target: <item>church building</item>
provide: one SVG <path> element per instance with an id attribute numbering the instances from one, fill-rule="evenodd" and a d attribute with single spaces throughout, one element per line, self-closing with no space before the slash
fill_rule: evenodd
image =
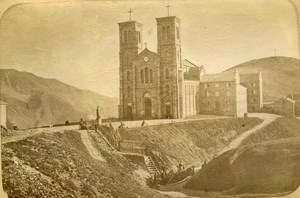
<path id="1" fill-rule="evenodd" d="M 120 50 L 119 54 L 120 66 L 119 74 L 120 78 L 120 93 L 119 118 L 126 120 L 169 118 L 182 118 L 203 113 L 223 115 L 241 116 L 247 112 L 247 89 L 240 84 L 239 74 L 235 73 L 228 80 L 224 81 L 223 75 L 228 76 L 229 74 L 220 73 L 218 78 L 222 79 L 222 82 L 218 82 L 208 74 L 206 74 L 203 66 L 198 66 L 186 59 L 182 59 L 180 19 L 174 16 L 156 18 L 157 26 L 157 52 L 150 51 L 147 47 L 143 48 L 142 31 L 142 24 L 131 20 L 125 22 L 119 23 L 119 34 Z M 224 85 L 228 86 L 229 83 L 233 86 L 227 87 L 230 94 L 230 104 L 223 104 L 225 100 L 215 100 L 218 95 L 218 90 Z M 209 96 L 210 92 L 215 94 L 214 99 Z M 219 95 L 229 94 L 219 91 Z"/>

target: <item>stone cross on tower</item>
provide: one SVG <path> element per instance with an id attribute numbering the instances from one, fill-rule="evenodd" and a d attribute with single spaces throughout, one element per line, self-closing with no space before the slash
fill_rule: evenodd
<path id="1" fill-rule="evenodd" d="M 130 9 L 128 12 L 129 14 L 129 19 L 131 22 L 131 18 L 132 12 L 133 12 L 131 8 Z"/>
<path id="2" fill-rule="evenodd" d="M 145 42 L 144 45 L 145 45 L 145 49 L 147 49 L 147 42 Z"/>
<path id="3" fill-rule="evenodd" d="M 167 9 L 168 17 L 169 15 L 169 9 L 171 6 L 170 4 L 169 6 L 169 2 L 166 7 Z"/>

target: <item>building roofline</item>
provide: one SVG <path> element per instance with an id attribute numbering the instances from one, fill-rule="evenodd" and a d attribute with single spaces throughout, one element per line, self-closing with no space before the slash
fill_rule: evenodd
<path id="1" fill-rule="evenodd" d="M 168 16 L 164 17 L 160 17 L 156 18 L 157 22 L 158 20 L 169 19 L 167 18 L 171 19 L 172 18 L 178 20 L 180 22 L 181 21 L 178 17 L 174 16 Z"/>
<path id="2" fill-rule="evenodd" d="M 128 24 L 135 23 L 141 26 L 143 26 L 143 24 L 138 22 L 134 20 L 130 20 L 132 21 L 128 21 L 120 22 L 117 24 L 121 25 L 125 24 L 123 25 Z"/>

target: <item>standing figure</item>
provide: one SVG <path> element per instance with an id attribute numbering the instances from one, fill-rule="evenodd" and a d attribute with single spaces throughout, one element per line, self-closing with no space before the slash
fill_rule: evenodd
<path id="1" fill-rule="evenodd" d="M 99 106 L 97 106 L 96 113 L 96 123 L 102 125 L 102 119 L 100 117 L 99 110 Z"/>

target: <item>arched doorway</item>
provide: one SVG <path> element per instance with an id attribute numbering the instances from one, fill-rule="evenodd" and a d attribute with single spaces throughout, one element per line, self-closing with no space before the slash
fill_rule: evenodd
<path id="1" fill-rule="evenodd" d="M 130 102 L 127 106 L 127 117 L 126 115 L 127 119 L 131 119 L 129 120 L 133 119 L 132 106 L 132 105 Z"/>
<path id="2" fill-rule="evenodd" d="M 147 92 L 144 96 L 144 106 L 145 118 L 151 118 L 152 116 L 152 106 L 151 95 L 148 93 Z"/>
<path id="3" fill-rule="evenodd" d="M 171 109 L 171 103 L 170 102 L 166 102 L 166 118 L 172 118 Z"/>

